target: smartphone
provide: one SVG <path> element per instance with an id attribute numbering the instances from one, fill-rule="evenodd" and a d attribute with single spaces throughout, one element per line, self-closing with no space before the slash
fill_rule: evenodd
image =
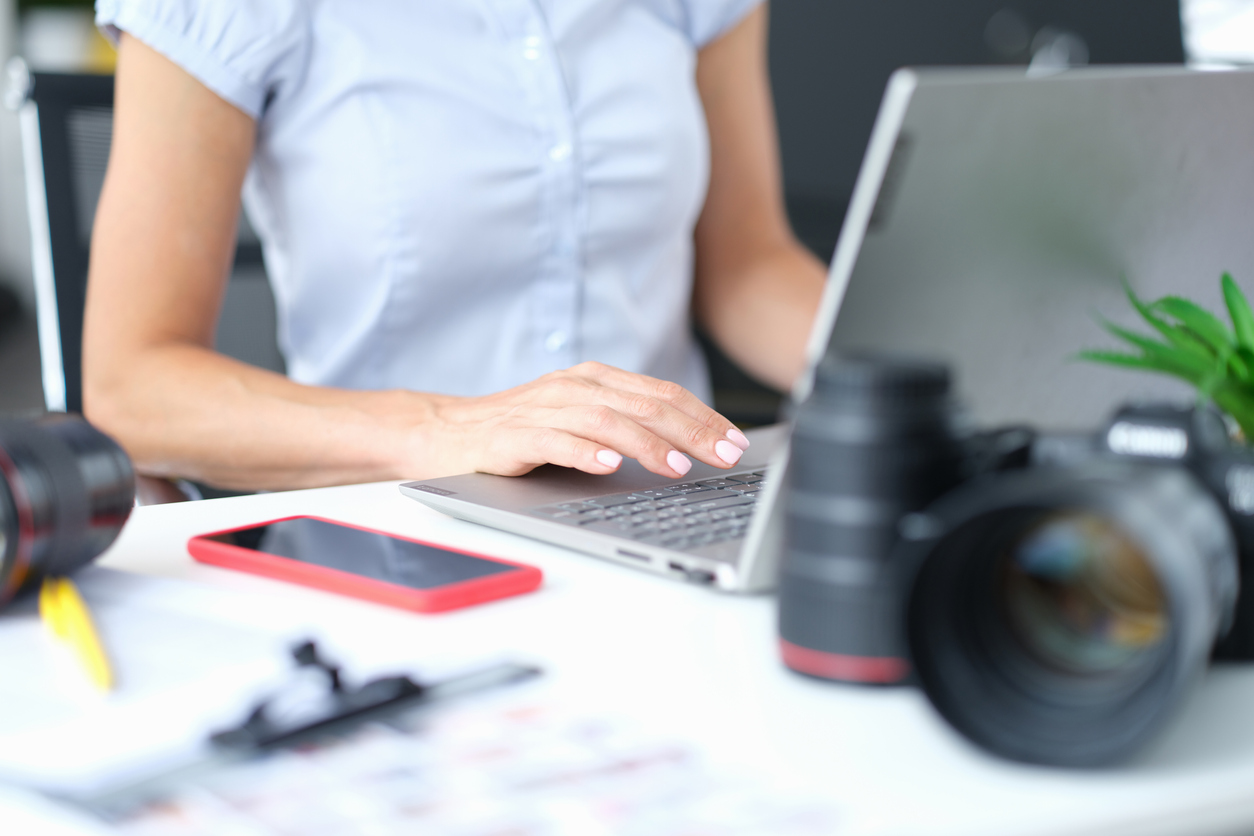
<path id="1" fill-rule="evenodd" d="M 198 562 L 255 574 L 419 612 L 442 612 L 531 591 L 540 585 L 543 576 L 539 568 L 313 516 L 299 516 L 192 537 L 187 546 L 191 556 Z"/>

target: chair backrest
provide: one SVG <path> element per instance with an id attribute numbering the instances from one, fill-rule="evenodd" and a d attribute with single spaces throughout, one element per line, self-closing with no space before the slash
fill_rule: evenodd
<path id="1" fill-rule="evenodd" d="M 48 410 L 81 412 L 82 408 L 81 370 L 82 328 L 92 227 L 111 148 L 114 91 L 113 76 L 11 71 L 10 103 L 18 105 L 21 129 L 43 387 Z M 234 346 L 219 344 L 217 348 L 254 364 L 282 371 L 282 359 L 275 344 L 273 299 L 266 284 L 260 243 L 242 214 L 234 270 L 218 331 L 244 335 Z M 250 320 L 247 327 L 222 325 L 243 315 Z"/>

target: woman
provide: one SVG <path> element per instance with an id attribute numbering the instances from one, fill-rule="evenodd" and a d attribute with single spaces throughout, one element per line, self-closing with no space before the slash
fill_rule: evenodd
<path id="1" fill-rule="evenodd" d="M 749 442 L 703 401 L 709 385 L 689 328 L 690 310 L 730 356 L 763 381 L 785 389 L 798 370 L 825 271 L 792 237 L 783 210 L 765 58 L 766 12 L 755 0 L 321 0 L 99 0 L 97 21 L 120 39 L 112 154 L 94 230 L 84 337 L 84 392 L 87 415 L 128 449 L 141 471 L 248 489 L 296 487 L 481 471 L 515 476 L 547 461 L 597 474 L 613 472 L 627 455 L 658 474 L 682 478 L 692 458 L 730 468 Z M 289 378 L 247 366 L 211 351 L 214 327 L 229 270 L 241 190 L 266 251 Z"/>

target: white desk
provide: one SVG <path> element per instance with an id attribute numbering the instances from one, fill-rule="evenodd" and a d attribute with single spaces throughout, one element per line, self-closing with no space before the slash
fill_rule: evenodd
<path id="1" fill-rule="evenodd" d="M 118 569 L 171 577 L 270 597 L 275 607 L 329 628 L 355 655 L 385 659 L 514 654 L 542 663 L 555 688 L 618 708 L 626 707 L 650 727 L 690 739 L 727 768 L 799 776 L 820 788 L 845 811 L 845 834 L 1169 834 L 1246 833 L 1254 831 L 1254 665 L 1214 671 L 1189 703 L 1179 723 L 1134 766 L 1103 772 L 1073 772 L 1027 768 L 998 761 L 974 749 L 943 724 L 921 695 L 911 690 L 843 687 L 806 680 L 783 669 L 775 653 L 774 599 L 725 596 L 444 517 L 401 496 L 393 482 L 138 509 L 103 564 Z M 536 593 L 444 615 L 417 615 L 193 563 L 184 549 L 187 538 L 198 533 L 300 513 L 321 515 L 532 563 L 545 570 L 546 584 Z"/>

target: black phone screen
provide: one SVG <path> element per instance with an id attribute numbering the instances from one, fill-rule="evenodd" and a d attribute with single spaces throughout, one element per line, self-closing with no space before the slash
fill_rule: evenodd
<path id="1" fill-rule="evenodd" d="M 431 589 L 451 584 L 515 570 L 515 566 L 398 538 L 311 518 L 297 518 L 231 532 L 212 538 L 238 547 L 266 553 L 415 589 Z"/>

